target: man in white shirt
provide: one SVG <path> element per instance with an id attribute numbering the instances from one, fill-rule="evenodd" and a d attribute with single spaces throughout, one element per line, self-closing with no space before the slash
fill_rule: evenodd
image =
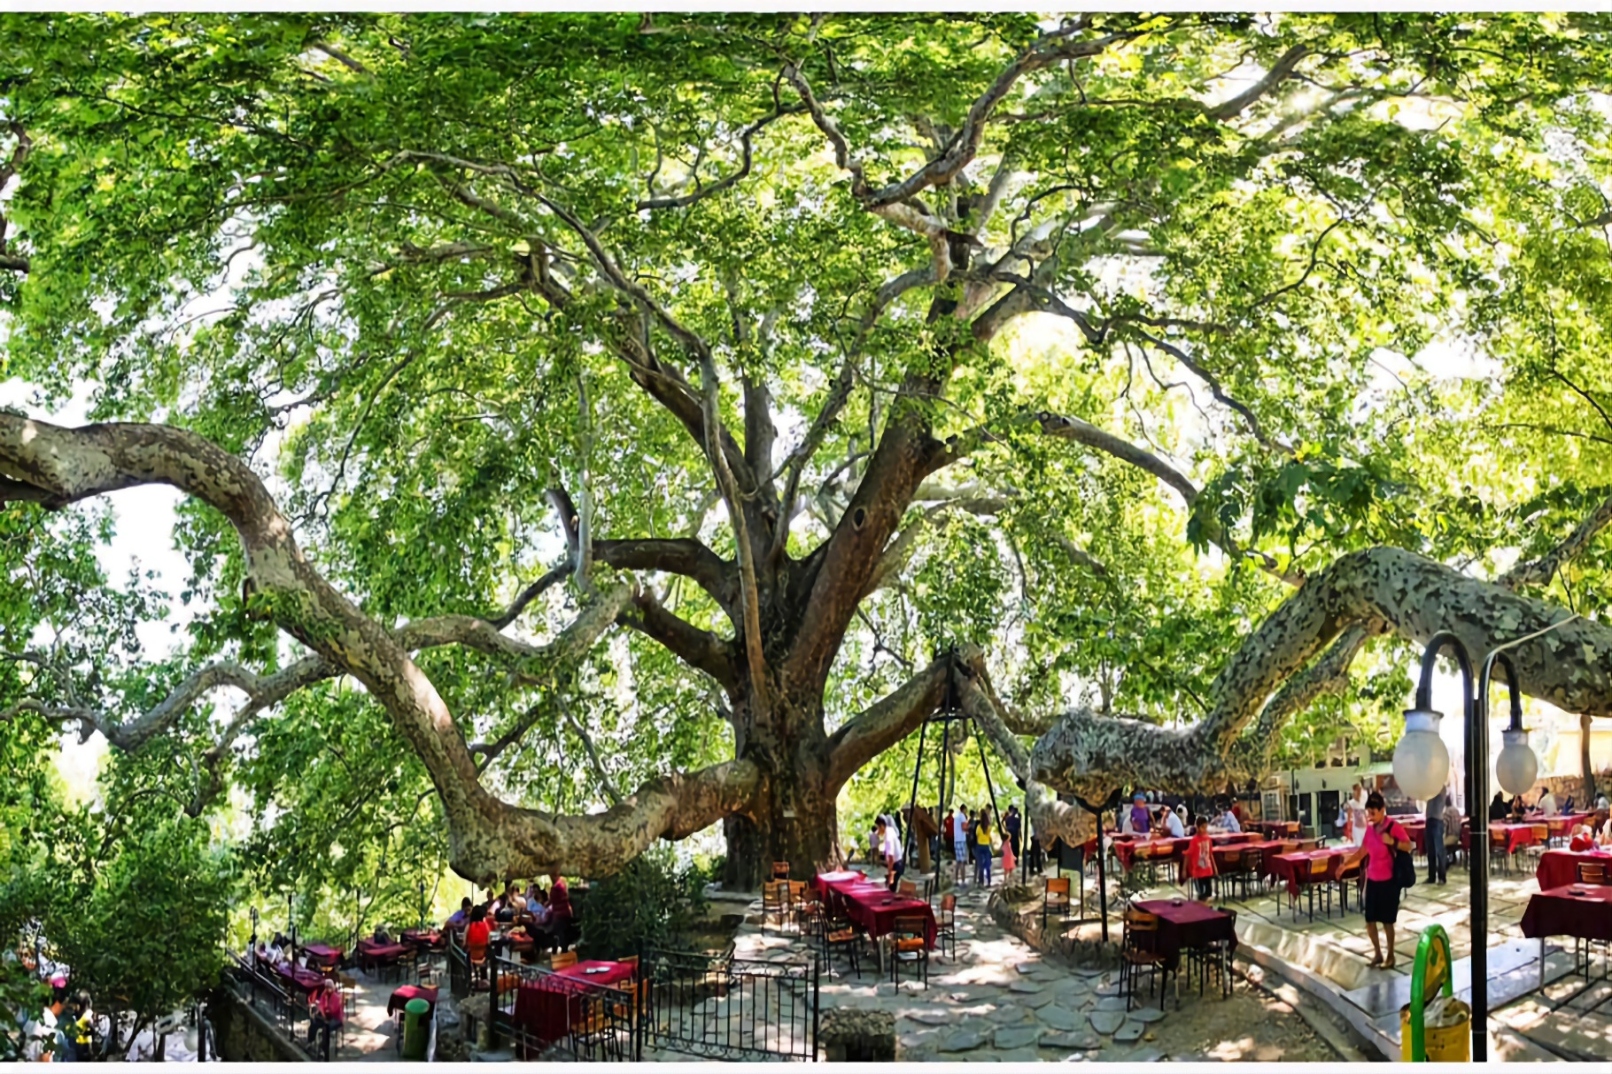
<path id="1" fill-rule="evenodd" d="M 1553 817 L 1559 814 L 1559 810 L 1555 796 L 1548 787 L 1544 787 L 1538 800 L 1537 807 L 1546 817 Z"/>
<path id="2" fill-rule="evenodd" d="M 1170 806 L 1164 805 L 1161 811 L 1160 824 L 1165 833 L 1174 838 L 1185 838 L 1184 826 L 1180 818 Z"/>

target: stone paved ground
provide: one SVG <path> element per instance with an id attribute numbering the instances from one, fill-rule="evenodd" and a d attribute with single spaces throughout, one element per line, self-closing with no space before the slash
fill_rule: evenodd
<path id="1" fill-rule="evenodd" d="M 1418 860 L 1418 882 L 1403 897 L 1396 936 L 1397 968 L 1391 971 L 1369 967 L 1372 949 L 1360 909 L 1351 893 L 1349 913 L 1341 915 L 1335 897 L 1331 914 L 1309 918 L 1302 902 L 1296 919 L 1285 898 L 1266 893 L 1246 900 L 1227 898 L 1216 903 L 1239 913 L 1239 935 L 1323 977 L 1361 1004 L 1376 999 L 1376 1020 L 1387 1035 L 1398 1041 L 1397 1015 L 1381 1015 L 1388 1007 L 1372 990 L 1406 992 L 1420 933 L 1435 922 L 1448 932 L 1460 979 L 1471 950 L 1469 877 L 1463 865 L 1451 869 L 1446 886 L 1428 885 L 1424 863 Z M 1526 853 L 1516 856 L 1508 872 L 1491 872 L 1489 909 L 1491 974 L 1495 974 L 1508 944 L 1522 949 L 1508 957 L 1532 960 L 1533 971 L 1517 970 L 1509 987 L 1526 994 L 1491 1010 L 1491 1035 L 1497 1053 L 1521 1060 L 1563 1057 L 1612 1057 L 1612 987 L 1588 987 L 1583 977 L 1563 977 L 1568 959 L 1559 953 L 1549 957 L 1545 993 L 1537 991 L 1537 941 L 1523 941 L 1519 921 L 1530 897 L 1538 891 L 1534 859 Z M 1166 882 L 1161 870 L 1160 884 L 1140 897 L 1179 896 L 1184 890 Z M 1086 940 L 1096 933 L 1096 925 L 1068 930 Z M 1095 881 L 1089 874 L 1085 881 L 1095 914 Z M 1491 982 L 1492 996 L 1499 982 Z"/>
<path id="2" fill-rule="evenodd" d="M 1172 997 L 1162 1015 L 1156 1004 L 1127 1013 L 1112 973 L 1071 967 L 1059 956 L 1042 955 L 998 925 L 988 912 L 985 892 L 966 887 L 959 898 L 957 957 L 933 960 L 928 989 L 904 979 L 899 994 L 868 956 L 859 979 L 836 958 L 834 979 L 824 979 L 820 1002 L 824 1010 L 842 1006 L 889 1011 L 895 1015 L 901 1061 L 1118 1061 L 1201 1060 L 1338 1061 L 1341 1057 L 1285 1001 L 1240 979 L 1230 1000 L 1184 992 L 1179 1011 Z M 734 941 L 738 958 L 804 958 L 806 947 L 798 938 L 762 933 L 753 920 L 742 926 Z"/>

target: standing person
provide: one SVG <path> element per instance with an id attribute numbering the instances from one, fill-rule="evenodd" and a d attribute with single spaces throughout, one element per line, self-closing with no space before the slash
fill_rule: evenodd
<path id="1" fill-rule="evenodd" d="M 1361 841 L 1368 855 L 1364 903 L 1368 934 L 1374 950 L 1373 967 L 1391 969 L 1396 966 L 1395 931 L 1401 891 L 1394 874 L 1394 855 L 1396 851 L 1410 851 L 1413 845 L 1403 827 L 1386 816 L 1384 800 L 1380 793 L 1373 792 L 1365 802 L 1367 821 Z M 1379 940 L 1379 926 L 1386 934 L 1386 956 Z"/>
<path id="2" fill-rule="evenodd" d="M 1424 842 L 1428 861 L 1428 884 L 1446 884 L 1447 864 L 1443 834 L 1444 824 L 1443 819 L 1446 805 L 1450 799 L 1447 786 L 1427 802 L 1424 810 L 1425 822 Z"/>
<path id="3" fill-rule="evenodd" d="M 967 837 L 968 818 L 964 806 L 959 803 L 953 816 L 952 836 L 954 853 L 954 865 L 953 880 L 955 886 L 961 886 L 965 881 L 968 860 Z"/>
<path id="4" fill-rule="evenodd" d="M 1348 842 L 1357 846 L 1361 845 L 1367 820 L 1365 813 L 1366 794 L 1361 784 L 1355 783 L 1345 804 L 1346 820 L 1345 837 Z"/>
<path id="5" fill-rule="evenodd" d="M 1012 804 L 1001 822 L 1005 840 L 1010 845 L 1013 856 L 1018 857 L 1022 855 L 1021 842 L 1022 820 L 1017 805 Z M 1004 872 L 1009 871 L 1009 867 L 1004 863 Z"/>
<path id="6" fill-rule="evenodd" d="M 1149 835 L 1151 820 L 1150 812 L 1148 808 L 1146 795 L 1141 791 L 1137 791 L 1133 797 L 1133 804 L 1122 826 L 1122 834 L 1133 834 L 1144 838 Z"/>
<path id="7" fill-rule="evenodd" d="M 29 1018 L 23 1026 L 23 1059 L 30 1062 L 51 1062 L 55 1056 L 55 1043 L 58 1036 L 58 1022 L 65 1005 L 66 995 L 65 981 L 59 986 L 53 981 L 53 994 L 51 1003 L 44 1007 L 37 1019 Z"/>
<path id="8" fill-rule="evenodd" d="M 1213 854 L 1213 843 L 1209 835 L 1208 818 L 1201 816 L 1196 819 L 1195 834 L 1187 846 L 1186 859 L 1189 873 L 1195 884 L 1197 901 L 1209 902 L 1212 887 L 1212 879 L 1217 873 L 1217 864 Z"/>
<path id="9" fill-rule="evenodd" d="M 992 881 L 992 822 L 989 807 L 981 809 L 979 819 L 975 827 L 975 851 L 978 873 L 981 877 L 981 883 L 988 888 Z"/>
<path id="10" fill-rule="evenodd" d="M 1456 806 L 1453 793 L 1449 787 L 1446 787 L 1446 804 L 1443 816 L 1443 830 L 1446 868 L 1459 847 L 1461 835 L 1464 825 L 1464 818 L 1460 809 Z"/>
<path id="11" fill-rule="evenodd" d="M 1010 882 L 1017 864 L 1013 846 L 1013 840 L 1005 834 L 1002 838 L 1001 858 L 1002 862 L 1002 874 L 1004 878 L 1004 883 Z M 1004 817 L 1004 827 L 1007 821 Z"/>
<path id="12" fill-rule="evenodd" d="M 891 892 L 896 891 L 903 868 L 901 838 L 897 831 L 893 818 L 886 815 L 879 818 L 875 831 L 879 839 L 880 856 L 887 873 L 886 883 Z"/>

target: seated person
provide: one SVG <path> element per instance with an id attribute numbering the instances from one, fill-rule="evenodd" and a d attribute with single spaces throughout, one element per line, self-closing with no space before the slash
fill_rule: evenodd
<path id="1" fill-rule="evenodd" d="M 344 1020 L 344 1007 L 339 984 L 335 979 L 327 978 L 320 987 L 310 998 L 309 1006 L 308 1043 L 313 1045 L 316 1034 L 323 1034 L 319 1054 L 328 1060 L 330 1056 L 330 1037 L 332 1029 L 341 1025 Z"/>
<path id="2" fill-rule="evenodd" d="M 479 949 L 484 952 L 491 938 L 491 928 L 487 920 L 485 906 L 476 906 L 471 909 L 469 922 L 466 927 L 465 940 L 467 950 L 474 950 Z"/>
<path id="3" fill-rule="evenodd" d="M 1596 845 L 1596 838 L 1589 824 L 1581 822 L 1573 826 L 1569 834 L 1569 851 L 1578 852 L 1590 850 Z"/>
<path id="4" fill-rule="evenodd" d="M 1222 811 L 1216 819 L 1215 826 L 1224 833 L 1240 833 L 1242 829 L 1240 823 L 1233 812 L 1228 809 Z"/>
<path id="5" fill-rule="evenodd" d="M 1596 843 L 1599 848 L 1604 849 L 1612 848 L 1612 823 L 1604 824 L 1596 838 Z"/>
<path id="6" fill-rule="evenodd" d="M 449 917 L 444 924 L 443 931 L 450 932 L 465 928 L 469 923 L 472 906 L 472 900 L 467 896 L 462 899 L 460 909 Z"/>
<path id="7" fill-rule="evenodd" d="M 525 902 L 519 893 L 515 881 L 508 881 L 503 896 L 498 900 L 495 912 L 495 920 L 502 922 L 513 922 L 519 914 L 525 911 Z"/>

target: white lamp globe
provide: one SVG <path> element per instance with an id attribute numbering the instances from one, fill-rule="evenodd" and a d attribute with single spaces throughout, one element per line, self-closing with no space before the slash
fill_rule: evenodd
<path id="1" fill-rule="evenodd" d="M 1406 796 L 1423 801 L 1430 800 L 1444 789 L 1449 771 L 1450 762 L 1448 749 L 1439 734 L 1439 724 L 1443 715 L 1435 711 L 1414 709 L 1405 711 L 1405 733 L 1395 748 L 1393 755 L 1393 773 L 1396 782 Z"/>
<path id="2" fill-rule="evenodd" d="M 1527 742 L 1527 731 L 1522 729 L 1507 729 L 1502 732 L 1504 745 L 1496 761 L 1496 776 L 1501 789 L 1514 797 L 1533 788 L 1538 772 L 1538 758 Z"/>

